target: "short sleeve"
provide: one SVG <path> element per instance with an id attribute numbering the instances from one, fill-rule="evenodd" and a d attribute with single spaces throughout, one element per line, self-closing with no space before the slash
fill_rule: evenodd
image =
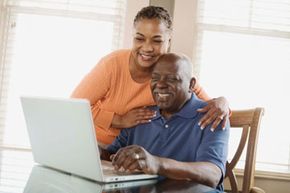
<path id="1" fill-rule="evenodd" d="M 198 149 L 197 154 L 196 161 L 201 161 L 210 162 L 214 164 L 220 168 L 223 175 L 224 177 L 225 173 L 225 164 L 227 159 L 228 151 L 229 130 L 229 124 L 227 124 L 224 131 L 223 129 L 222 131 L 221 125 L 213 132 L 211 131 L 209 127 L 205 128 L 203 131 L 203 137 L 200 145 Z"/>

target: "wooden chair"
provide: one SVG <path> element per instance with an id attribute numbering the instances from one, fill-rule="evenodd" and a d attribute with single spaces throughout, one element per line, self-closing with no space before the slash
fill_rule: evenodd
<path id="1" fill-rule="evenodd" d="M 259 132 L 260 123 L 264 110 L 263 108 L 254 108 L 256 109 L 242 110 L 233 110 L 230 118 L 231 130 L 239 128 L 242 129 L 242 132 L 240 141 L 236 151 L 231 161 L 226 162 L 226 173 L 225 177 L 229 179 L 230 184 L 231 188 L 230 192 L 235 193 L 242 192 L 240 193 L 265 193 L 261 188 L 253 187 L 254 182 L 254 178 L 256 155 L 256 150 Z M 238 189 L 238 184 L 236 176 L 234 169 L 241 156 L 243 151 L 246 146 L 246 158 L 243 175 L 242 188 L 240 192 Z"/>

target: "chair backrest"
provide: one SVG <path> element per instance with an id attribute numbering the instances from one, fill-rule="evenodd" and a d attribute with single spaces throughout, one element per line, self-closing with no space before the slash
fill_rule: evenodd
<path id="1" fill-rule="evenodd" d="M 244 169 L 243 179 L 242 186 L 242 193 L 248 193 L 250 192 L 254 182 L 254 176 L 256 157 L 256 150 L 259 132 L 260 123 L 264 110 L 263 108 L 254 108 L 256 109 L 240 110 L 233 110 L 230 119 L 231 129 L 240 128 L 242 129 L 242 132 L 239 144 L 235 153 L 232 159 L 226 163 L 226 176 L 229 180 L 231 188 L 231 192 L 238 193 L 238 184 L 236 176 L 234 169 L 241 156 L 242 152 L 246 147 L 246 159 Z"/>

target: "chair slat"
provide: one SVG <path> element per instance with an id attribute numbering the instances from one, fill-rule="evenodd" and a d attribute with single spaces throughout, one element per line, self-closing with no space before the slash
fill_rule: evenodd
<path id="1" fill-rule="evenodd" d="M 244 170 L 242 189 L 241 192 L 244 193 L 250 193 L 252 189 L 254 189 L 253 185 L 254 183 L 254 176 L 256 157 L 256 153 L 260 124 L 262 116 L 264 112 L 264 108 L 254 108 L 256 109 L 238 110 L 233 110 L 230 119 L 231 129 L 239 128 L 242 129 L 242 132 L 240 141 L 236 151 L 233 157 L 230 162 L 227 162 L 226 169 L 226 175 L 229 179 L 231 187 L 231 192 L 236 193 L 238 192 L 238 184 L 235 173 L 234 174 L 234 169 L 236 165 L 239 160 L 244 149 L 246 149 L 246 160 Z"/>

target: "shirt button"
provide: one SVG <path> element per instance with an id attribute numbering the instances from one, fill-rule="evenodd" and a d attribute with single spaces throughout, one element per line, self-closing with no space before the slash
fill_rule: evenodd
<path id="1" fill-rule="evenodd" d="M 165 127 L 166 128 L 170 127 L 166 124 Z"/>

